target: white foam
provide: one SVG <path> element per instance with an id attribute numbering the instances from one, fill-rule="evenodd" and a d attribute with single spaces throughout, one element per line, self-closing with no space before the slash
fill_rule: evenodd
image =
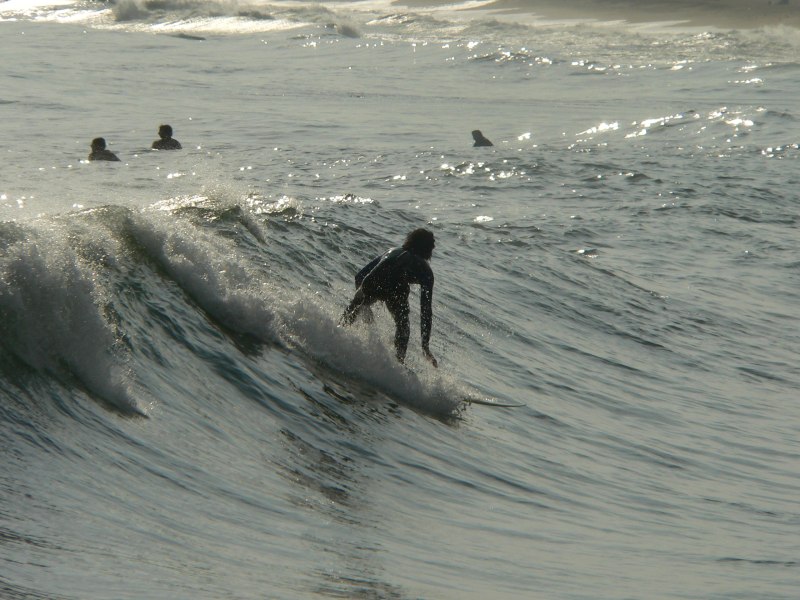
<path id="1" fill-rule="evenodd" d="M 27 13 L 41 9 L 48 8 L 46 9 L 72 6 L 76 4 L 78 0 L 7 0 L 0 5 L 0 14 L 5 13 Z"/>
<path id="2" fill-rule="evenodd" d="M 249 267 L 249 262 L 239 254 L 235 247 L 189 224 L 171 220 L 167 223 L 153 215 L 138 215 L 132 222 L 134 234 L 147 251 L 188 294 L 210 315 L 219 322 L 234 331 L 252 335 L 264 341 L 277 341 L 272 308 L 275 296 L 263 275 Z"/>
<path id="3" fill-rule="evenodd" d="M 117 340 L 112 327 L 102 314 L 104 302 L 91 267 L 66 242 L 67 235 L 52 235 L 58 229 L 50 224 L 46 243 L 39 243 L 35 231 L 30 232 L 24 240 L 12 243 L 7 247 L 0 262 L 0 312 L 3 316 L 1 343 L 13 354 L 33 369 L 60 375 L 66 370 L 76 378 L 92 393 L 120 410 L 144 413 L 131 392 L 124 356 L 116 352 Z"/>
<path id="4" fill-rule="evenodd" d="M 349 328 L 338 325 L 339 308 L 327 305 L 317 298 L 300 296 L 283 307 L 280 316 L 283 334 L 294 346 L 321 364 L 357 381 L 366 383 L 402 404 L 432 415 L 448 416 L 456 412 L 461 405 L 461 401 L 473 392 L 461 384 L 444 369 L 435 369 L 422 360 L 414 359 L 414 349 L 410 346 L 407 358 L 408 366 L 403 365 L 394 357 L 393 338 L 393 326 L 387 316 L 383 328 L 379 322 L 366 326 L 357 323 Z"/>

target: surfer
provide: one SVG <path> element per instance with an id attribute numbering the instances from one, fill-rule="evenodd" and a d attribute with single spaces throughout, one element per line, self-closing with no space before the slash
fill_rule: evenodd
<path id="1" fill-rule="evenodd" d="M 179 150 L 183 148 L 180 143 L 172 137 L 173 133 L 172 126 L 164 124 L 160 126 L 158 132 L 160 139 L 153 142 L 151 148 L 158 150 Z"/>
<path id="2" fill-rule="evenodd" d="M 480 130 L 473 130 L 472 134 L 474 141 L 473 147 L 489 146 L 493 146 L 492 142 L 484 136 Z"/>
<path id="3" fill-rule="evenodd" d="M 422 349 L 425 357 L 434 367 L 438 367 L 438 363 L 430 351 L 429 345 L 432 323 L 432 296 L 434 276 L 429 264 L 435 244 L 433 233 L 421 228 L 409 233 L 401 247 L 392 248 L 374 259 L 355 275 L 356 294 L 339 321 L 344 325 L 351 325 L 362 311 L 378 301 L 384 302 L 396 323 L 395 342 L 396 358 L 403 364 L 410 335 L 409 314 L 410 284 L 420 285 L 420 321 Z"/>
<path id="4" fill-rule="evenodd" d="M 92 140 L 91 145 L 91 152 L 88 157 L 88 161 L 119 161 L 120 159 L 112 152 L 106 148 L 106 142 L 104 138 L 99 137 Z"/>

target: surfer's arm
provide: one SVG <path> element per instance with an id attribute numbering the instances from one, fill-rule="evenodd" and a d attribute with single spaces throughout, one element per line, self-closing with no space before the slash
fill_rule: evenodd
<path id="1" fill-rule="evenodd" d="M 420 283 L 421 288 L 420 295 L 420 324 L 422 348 L 424 354 L 427 360 L 432 363 L 435 368 L 439 365 L 430 351 L 429 344 L 432 327 L 432 296 L 434 279 L 432 271 L 428 268 L 427 272 Z"/>

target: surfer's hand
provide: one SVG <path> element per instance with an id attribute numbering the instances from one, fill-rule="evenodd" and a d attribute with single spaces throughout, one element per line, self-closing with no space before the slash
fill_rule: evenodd
<path id="1" fill-rule="evenodd" d="M 432 354 L 429 349 L 425 348 L 424 347 L 423 351 L 426 358 L 433 366 L 433 367 L 438 368 L 438 363 L 434 356 Z"/>

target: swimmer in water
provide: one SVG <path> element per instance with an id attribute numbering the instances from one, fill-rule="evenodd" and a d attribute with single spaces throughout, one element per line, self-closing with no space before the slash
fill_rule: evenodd
<path id="1" fill-rule="evenodd" d="M 92 140 L 91 145 L 91 152 L 88 157 L 88 161 L 119 161 L 120 159 L 112 152 L 106 148 L 106 142 L 104 138 L 99 137 Z"/>
<path id="2" fill-rule="evenodd" d="M 473 147 L 489 146 L 493 146 L 492 142 L 484 136 L 480 130 L 473 130 L 472 134 L 474 141 Z"/>
<path id="3" fill-rule="evenodd" d="M 183 148 L 180 143 L 172 137 L 173 131 L 170 125 L 160 125 L 158 132 L 160 139 L 153 142 L 151 148 L 158 150 L 179 150 Z"/>

